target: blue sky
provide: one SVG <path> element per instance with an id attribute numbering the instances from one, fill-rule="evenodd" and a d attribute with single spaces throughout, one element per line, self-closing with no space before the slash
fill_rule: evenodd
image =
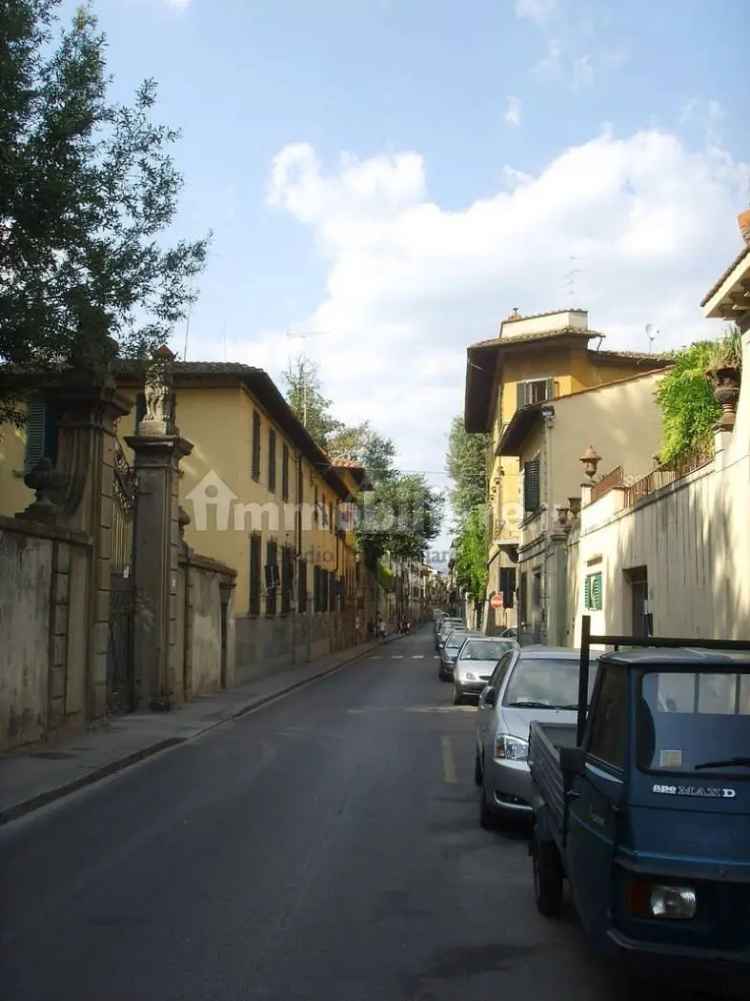
<path id="1" fill-rule="evenodd" d="M 744 0 L 610 3 L 573 0 L 478 0 L 468 3 L 419 0 L 98 0 L 92 5 L 108 38 L 114 95 L 127 100 L 142 77 L 155 76 L 161 88 L 156 115 L 184 131 L 176 155 L 186 180 L 176 232 L 187 237 L 215 231 L 211 257 L 191 321 L 189 358 L 225 358 L 261 365 L 277 376 L 302 342 L 288 339 L 286 330 L 325 332 L 305 342 L 345 420 L 368 419 L 396 439 L 403 467 L 441 471 L 449 420 L 462 409 L 465 344 L 492 335 L 512 305 L 527 313 L 573 304 L 565 273 L 575 266 L 575 304 L 591 308 L 591 325 L 608 333 L 607 347 L 646 348 L 645 323 L 654 323 L 665 348 L 707 331 L 697 303 L 739 248 L 735 214 L 750 204 L 750 137 L 746 125 L 750 7 Z M 185 329 L 179 329 L 173 344 L 182 353 Z"/>

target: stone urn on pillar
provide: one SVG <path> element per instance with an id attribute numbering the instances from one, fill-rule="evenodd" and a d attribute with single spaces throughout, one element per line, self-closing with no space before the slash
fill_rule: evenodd
<path id="1" fill-rule="evenodd" d="M 742 346 L 740 332 L 735 328 L 730 328 L 721 339 L 713 345 L 706 374 L 713 387 L 713 394 L 722 411 L 715 429 L 721 431 L 733 431 L 735 423 L 737 407 L 740 391 L 742 360 Z"/>

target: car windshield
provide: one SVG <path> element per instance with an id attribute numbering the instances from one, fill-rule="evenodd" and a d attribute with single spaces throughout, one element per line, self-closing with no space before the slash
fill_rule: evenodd
<path id="1" fill-rule="evenodd" d="M 475 641 L 467 640 L 461 652 L 461 661 L 496 661 L 500 659 L 506 651 L 514 646 L 513 642 L 500 640 L 484 640 Z"/>
<path id="2" fill-rule="evenodd" d="M 722 771 L 750 776 L 750 667 L 736 673 L 703 673 L 647 672 L 641 680 L 637 719 L 638 763 L 644 770 L 687 772 L 705 776 Z"/>
<path id="3" fill-rule="evenodd" d="M 446 649 L 458 651 L 466 639 L 466 633 L 453 633 L 448 638 L 446 645 Z"/>
<path id="4" fill-rule="evenodd" d="M 533 708 L 578 709 L 579 662 L 577 658 L 533 657 L 522 657 L 518 661 L 505 692 L 503 703 L 506 707 Z M 592 661 L 590 668 L 589 689 L 589 701 L 592 693 L 598 665 L 597 661 Z"/>

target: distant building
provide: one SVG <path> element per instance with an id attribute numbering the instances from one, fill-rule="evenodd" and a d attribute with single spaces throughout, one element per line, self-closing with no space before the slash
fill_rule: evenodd
<path id="1" fill-rule="evenodd" d="M 522 503 L 522 488 L 518 457 L 511 455 L 500 455 L 499 446 L 506 429 L 518 409 L 563 397 L 587 389 L 663 368 L 669 361 L 657 355 L 601 350 L 604 334 L 589 328 L 587 310 L 568 309 L 522 317 L 516 309 L 502 323 L 497 337 L 470 345 L 467 351 L 465 402 L 465 427 L 468 432 L 488 432 L 492 437 L 488 460 L 490 546 L 488 554 L 489 579 L 487 595 L 502 594 L 503 606 L 495 611 L 485 606 L 485 627 L 490 633 L 505 626 L 519 625 L 517 602 L 519 549 L 522 542 L 522 526 L 526 519 Z"/>
<path id="2" fill-rule="evenodd" d="M 639 478 L 653 468 L 655 455 L 661 446 L 662 422 L 655 394 L 662 373 L 648 372 L 547 401 L 529 404 L 516 411 L 503 433 L 496 450 L 501 459 L 511 457 L 519 461 L 522 519 L 519 525 L 518 564 L 518 620 L 523 641 L 563 646 L 572 644 L 574 611 L 568 609 L 567 594 L 568 531 L 580 507 L 581 480 L 586 480 L 582 458 L 593 444 L 595 459 L 589 461 L 593 476 L 599 473 L 594 492 L 607 488 L 624 489 L 623 466 Z"/>

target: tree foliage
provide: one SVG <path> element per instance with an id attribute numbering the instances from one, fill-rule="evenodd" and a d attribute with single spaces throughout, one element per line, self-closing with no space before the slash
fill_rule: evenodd
<path id="1" fill-rule="evenodd" d="M 358 462 L 366 469 L 370 482 L 376 485 L 397 475 L 394 463 L 396 451 L 393 441 L 374 430 L 367 420 L 358 426 L 344 426 L 332 435 L 329 441 L 329 453 L 336 458 L 345 458 Z"/>
<path id="2" fill-rule="evenodd" d="M 490 439 L 488 434 L 471 434 L 466 432 L 462 416 L 458 416 L 452 421 L 446 459 L 447 469 L 453 483 L 449 496 L 454 513 L 459 520 L 469 514 L 477 505 L 485 503 L 487 495 L 487 455 Z"/>
<path id="3" fill-rule="evenodd" d="M 705 374 L 710 364 L 715 345 L 709 341 L 701 341 L 675 352 L 673 358 L 673 366 L 660 382 L 656 395 L 657 401 L 662 412 L 663 438 L 660 460 L 665 463 L 673 460 L 682 453 L 698 446 L 707 440 L 721 412 L 721 408 L 714 398 L 712 388 Z"/>
<path id="4" fill-rule="evenodd" d="M 371 566 L 387 552 L 395 559 L 423 560 L 429 543 L 439 534 L 443 513 L 443 497 L 427 484 L 423 475 L 394 472 L 389 478 L 380 481 L 373 492 L 363 494 L 358 533 L 358 542 L 365 556 L 366 562 Z"/>
<path id="5" fill-rule="evenodd" d="M 317 363 L 301 353 L 295 360 L 290 360 L 283 374 L 287 389 L 286 395 L 290 406 L 316 443 L 326 451 L 332 437 L 345 429 L 345 425 L 333 417 L 332 410 L 333 406 L 332 401 L 323 396 Z"/>
<path id="6" fill-rule="evenodd" d="M 458 586 L 463 589 L 477 602 L 484 600 L 488 579 L 487 560 L 489 541 L 487 512 L 485 504 L 478 504 L 462 519 L 454 541 L 455 562 L 454 567 L 455 578 Z"/>
<path id="7" fill-rule="evenodd" d="M 72 363 L 83 353 L 108 357 L 119 347 L 122 354 L 139 355 L 162 344 L 196 295 L 190 281 L 204 268 L 208 239 L 163 247 L 158 238 L 174 219 L 182 180 L 170 153 L 179 133 L 150 119 L 157 92 L 153 79 L 141 84 L 130 107 L 108 101 L 105 68 L 105 41 L 89 8 L 83 6 L 53 45 L 52 29 L 59 0 L 5 0 L 0 21 L 0 288 L 0 358 L 6 363 L 38 369 Z"/>
<path id="8" fill-rule="evenodd" d="M 369 566 L 374 567 L 386 552 L 396 559 L 423 559 L 429 542 L 439 534 L 443 513 L 443 498 L 429 486 L 421 474 L 402 474 L 395 465 L 395 446 L 392 440 L 375 431 L 367 421 L 357 425 L 347 425 L 333 417 L 333 403 L 323 393 L 317 365 L 305 356 L 299 356 L 294 362 L 290 362 L 285 373 L 288 402 L 316 441 L 335 460 L 345 458 L 359 463 L 365 468 L 372 488 L 361 496 L 357 533 L 357 543 Z"/>

